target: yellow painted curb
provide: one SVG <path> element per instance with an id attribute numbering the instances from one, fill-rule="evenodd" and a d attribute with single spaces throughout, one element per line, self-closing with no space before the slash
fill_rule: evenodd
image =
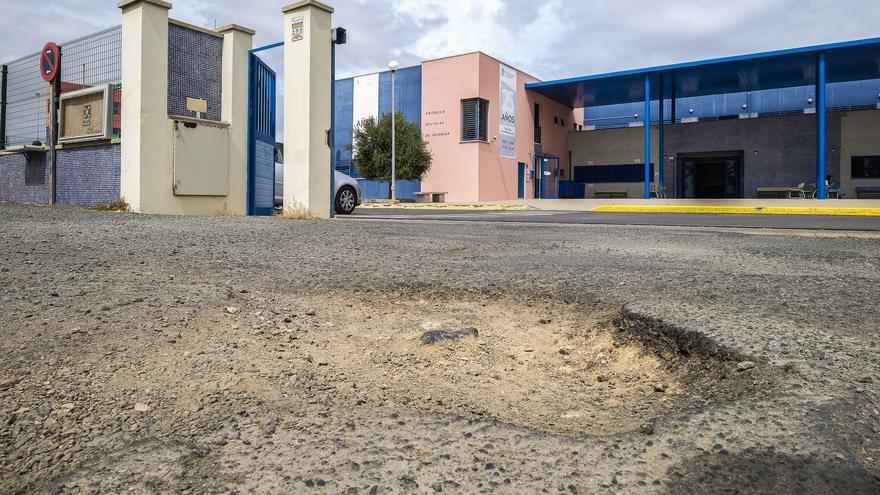
<path id="1" fill-rule="evenodd" d="M 760 207 L 738 206 L 670 206 L 626 205 L 607 205 L 594 208 L 590 210 L 594 212 L 617 213 L 675 213 L 720 214 L 758 214 L 781 215 L 815 215 L 838 216 L 880 216 L 880 208 L 846 208 L 824 207 Z"/>
<path id="2" fill-rule="evenodd" d="M 400 203 L 396 204 L 378 203 L 367 203 L 359 206 L 359 208 L 390 209 L 437 210 L 444 210 L 467 211 L 473 210 L 486 211 L 529 211 L 536 209 L 526 205 L 464 205 L 433 203 Z"/>

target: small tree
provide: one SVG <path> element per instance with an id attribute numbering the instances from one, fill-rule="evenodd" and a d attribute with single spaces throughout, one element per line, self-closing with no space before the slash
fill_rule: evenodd
<path id="1" fill-rule="evenodd" d="M 353 144 L 352 148 L 353 159 L 357 164 L 357 170 L 365 179 L 384 181 L 390 184 L 391 174 L 392 141 L 391 136 L 391 113 L 380 116 L 378 120 L 374 117 L 369 117 L 359 122 L 353 131 Z M 396 180 L 421 180 L 430 168 L 432 161 L 432 157 L 418 125 L 407 121 L 402 112 L 397 112 L 395 121 L 397 146 L 396 165 Z"/>

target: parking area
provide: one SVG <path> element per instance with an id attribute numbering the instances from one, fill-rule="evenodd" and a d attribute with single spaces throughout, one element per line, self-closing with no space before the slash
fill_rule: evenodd
<path id="1" fill-rule="evenodd" d="M 785 229 L 806 230 L 880 231 L 880 217 L 852 216 L 794 215 L 693 214 L 685 213 L 608 213 L 588 211 L 487 211 L 471 210 L 358 208 L 350 218 L 355 219 L 396 221 L 468 221 L 473 222 L 606 225 L 655 226 Z"/>

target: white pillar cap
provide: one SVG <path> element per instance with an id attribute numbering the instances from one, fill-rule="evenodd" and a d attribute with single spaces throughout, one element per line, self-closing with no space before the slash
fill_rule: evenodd
<path id="1" fill-rule="evenodd" d="M 302 0 L 286 6 L 282 8 L 282 13 L 287 13 L 291 11 L 300 9 L 307 6 L 314 6 L 325 11 L 330 13 L 334 13 L 334 9 L 331 7 L 315 0 Z"/>
<path id="2" fill-rule="evenodd" d="M 168 9 L 172 9 L 172 4 L 168 2 L 161 0 L 122 0 L 117 3 L 118 8 L 123 9 L 133 6 L 140 3 L 149 3 L 161 7 Z"/>

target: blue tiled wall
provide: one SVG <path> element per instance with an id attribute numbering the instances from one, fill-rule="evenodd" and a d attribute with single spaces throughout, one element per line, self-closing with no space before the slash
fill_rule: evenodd
<path id="1" fill-rule="evenodd" d="M 101 146 L 61 149 L 58 153 L 56 174 L 58 179 L 57 192 L 57 203 L 81 206 L 90 206 L 109 203 L 120 198 L 120 189 L 121 146 L 117 144 L 110 144 Z"/>
<path id="2" fill-rule="evenodd" d="M 194 113 L 186 110 L 186 97 L 207 100 L 208 111 L 202 118 L 220 122 L 221 116 L 222 67 L 223 38 L 174 24 L 169 24 L 169 69 L 168 114 L 195 117 Z"/>
<path id="3" fill-rule="evenodd" d="M 45 153 L 37 154 L 20 154 L 0 156 L 0 201 L 7 201 L 41 203 L 48 203 L 49 193 L 49 172 Z"/>
<path id="4" fill-rule="evenodd" d="M 107 144 L 99 146 L 63 149 L 58 152 L 56 173 L 57 181 L 57 203 L 80 206 L 90 206 L 112 202 L 120 197 L 120 144 Z M 0 157 L 0 201 L 7 201 L 45 203 L 49 203 L 49 163 L 46 152 L 26 155 L 19 154 Z"/>

